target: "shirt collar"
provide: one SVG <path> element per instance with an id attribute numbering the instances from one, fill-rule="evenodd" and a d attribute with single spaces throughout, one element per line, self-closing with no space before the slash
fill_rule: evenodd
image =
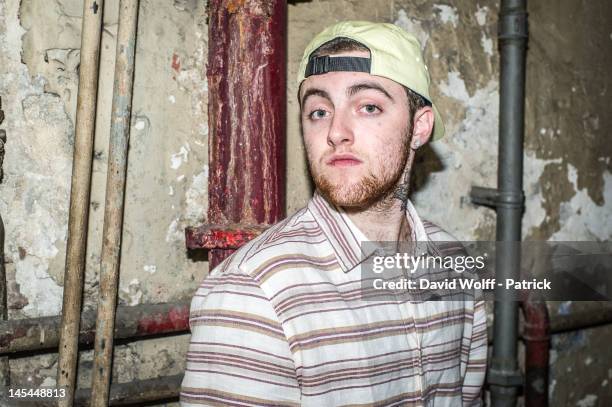
<path id="1" fill-rule="evenodd" d="M 367 238 L 350 219 L 343 210 L 332 205 L 316 191 L 313 197 L 308 204 L 308 208 L 330 243 L 334 251 L 338 261 L 343 271 L 347 272 L 353 269 L 373 253 L 363 253 L 361 243 L 365 241 L 370 241 Z M 422 221 L 411 202 L 408 199 L 406 214 L 410 226 L 413 241 L 430 241 L 426 232 Z"/>

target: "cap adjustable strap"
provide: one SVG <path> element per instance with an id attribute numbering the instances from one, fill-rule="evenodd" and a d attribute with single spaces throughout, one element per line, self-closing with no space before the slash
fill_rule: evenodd
<path id="1" fill-rule="evenodd" d="M 311 58 L 308 63 L 305 72 L 305 77 L 308 77 L 312 75 L 324 74 L 328 72 L 340 71 L 363 72 L 370 73 L 371 61 L 369 58 L 357 57 L 337 57 L 321 56 Z"/>

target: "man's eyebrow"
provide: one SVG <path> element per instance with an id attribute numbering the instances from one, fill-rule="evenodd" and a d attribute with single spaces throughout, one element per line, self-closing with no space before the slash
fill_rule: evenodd
<path id="1" fill-rule="evenodd" d="M 370 89 L 375 90 L 381 93 L 388 98 L 391 102 L 395 102 L 393 98 L 382 86 L 377 83 L 373 82 L 364 82 L 353 85 L 347 89 L 347 97 L 351 97 L 361 91 Z"/>
<path id="2" fill-rule="evenodd" d="M 325 91 L 321 89 L 315 88 L 311 88 L 307 90 L 306 90 L 301 100 L 301 105 L 302 107 L 305 103 L 306 99 L 311 96 L 319 96 L 326 99 L 331 100 L 329 94 Z"/>

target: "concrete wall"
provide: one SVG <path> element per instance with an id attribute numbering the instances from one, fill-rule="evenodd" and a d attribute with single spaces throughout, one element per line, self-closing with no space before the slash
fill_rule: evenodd
<path id="1" fill-rule="evenodd" d="M 194 0 L 141 0 L 121 270 L 120 303 L 131 304 L 171 301 L 189 297 L 207 271 L 207 263 L 194 261 L 184 250 L 183 228 L 206 222 L 207 152 L 207 86 L 206 82 L 207 34 L 205 2 Z M 291 213 L 305 205 L 311 193 L 299 128 L 295 78 L 303 49 L 314 33 L 343 18 L 395 22 L 420 38 L 433 80 L 432 94 L 443 113 L 448 136 L 423 148 L 417 160 L 413 200 L 423 216 L 445 227 L 461 240 L 495 238 L 495 212 L 471 205 L 467 198 L 471 185 L 496 186 L 499 57 L 496 49 L 498 1 L 370 0 L 291 1 L 288 8 L 288 64 L 287 213 Z M 0 93 L 7 118 L 3 125 L 8 135 L 4 180 L 0 188 L 0 212 L 6 224 L 10 318 L 59 314 L 61 306 L 80 41 L 81 2 L 76 0 L 0 0 Z M 609 240 L 612 236 L 612 148 L 606 137 L 612 129 L 609 115 L 611 78 L 606 71 L 610 65 L 612 5 L 605 0 L 583 3 L 571 0 L 530 2 L 530 48 L 528 56 L 524 180 L 527 207 L 523 221 L 524 239 L 583 240 Z M 95 306 L 103 214 L 109 124 L 118 0 L 106 0 L 86 276 L 86 307 Z M 564 352 L 562 357 L 553 358 L 551 390 L 554 400 L 595 405 L 610 396 L 609 371 L 595 363 L 582 363 L 599 386 L 569 390 L 566 368 L 590 357 L 585 343 L 604 343 L 610 334 L 606 327 L 581 332 L 589 340 L 572 347 L 555 338 L 553 352 Z M 117 349 L 116 378 L 121 381 L 181 372 L 187 335 L 176 341 L 159 340 L 127 344 Z M 56 362 L 55 355 L 11 360 L 15 381 L 53 384 Z M 84 355 L 80 383 L 87 386 L 91 353 Z"/>

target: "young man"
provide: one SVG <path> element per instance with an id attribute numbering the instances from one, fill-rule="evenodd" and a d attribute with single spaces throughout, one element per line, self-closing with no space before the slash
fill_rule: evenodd
<path id="1" fill-rule="evenodd" d="M 190 323 L 192 332 L 181 396 L 182 405 L 334 406 L 347 405 L 403 406 L 408 405 L 441 406 L 477 405 L 486 367 L 486 329 L 484 303 L 473 299 L 458 301 L 363 300 L 360 266 L 364 259 L 362 241 L 436 241 L 452 239 L 438 227 L 420 219 L 408 198 L 410 172 L 416 150 L 433 138 L 440 138 L 444 132 L 442 121 L 429 95 L 429 77 L 417 40 L 395 25 L 360 22 L 341 22 L 319 33 L 305 50 L 298 77 L 302 129 L 310 170 L 317 189 L 308 206 L 251 241 L 214 270 L 199 288 L 192 302 Z"/>

